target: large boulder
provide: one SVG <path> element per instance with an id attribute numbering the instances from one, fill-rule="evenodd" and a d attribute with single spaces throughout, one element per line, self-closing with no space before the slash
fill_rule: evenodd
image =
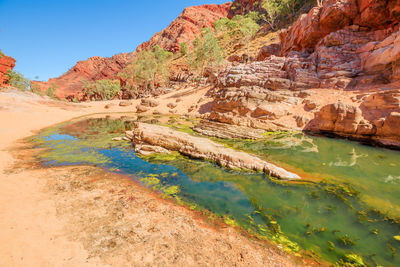
<path id="1" fill-rule="evenodd" d="M 362 113 L 360 109 L 356 107 L 351 105 L 346 104 L 340 103 L 330 104 L 322 107 L 320 111 L 316 113 L 315 117 L 309 124 L 306 129 L 307 130 L 317 132 L 329 132 L 339 134 L 356 134 L 358 126 L 363 118 Z"/>
<path id="2" fill-rule="evenodd" d="M 388 117 L 384 120 L 382 127 L 378 128 L 377 135 L 384 137 L 389 137 L 394 138 L 398 140 L 400 140 L 400 112 L 391 112 Z"/>
<path id="3" fill-rule="evenodd" d="M 400 31 L 396 31 L 390 35 L 381 42 L 372 41 L 360 48 L 358 51 L 360 53 L 361 61 L 361 65 L 363 69 L 366 73 L 378 73 L 385 74 L 388 80 L 400 80 Z"/>

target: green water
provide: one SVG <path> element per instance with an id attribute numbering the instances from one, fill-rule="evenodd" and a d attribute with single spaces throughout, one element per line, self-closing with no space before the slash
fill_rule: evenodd
<path id="1" fill-rule="evenodd" d="M 150 157 L 140 158 L 136 156 L 129 142 L 110 141 L 132 127 L 133 118 L 128 117 L 123 119 L 99 118 L 89 118 L 62 124 L 45 130 L 31 140 L 47 150 L 39 155 L 44 164 L 55 165 L 78 164 L 94 164 L 116 172 L 121 172 L 146 185 L 195 209 L 206 209 L 223 218 L 229 224 L 239 226 L 260 238 L 267 238 L 283 245 L 286 250 L 298 251 L 299 248 L 309 255 L 317 255 L 333 263 L 350 254 L 358 254 L 368 266 L 400 266 L 400 258 L 397 254 L 400 249 L 400 242 L 393 237 L 400 234 L 399 222 L 389 218 L 383 212 L 389 210 L 398 217 L 399 195 L 399 162 L 400 152 L 364 146 L 354 142 L 326 138 L 284 134 L 276 135 L 268 135 L 265 139 L 256 141 L 216 140 L 229 146 L 248 151 L 275 162 L 279 162 L 293 170 L 300 170 L 311 177 L 328 178 L 322 182 L 296 183 L 275 181 L 262 174 L 231 171 L 204 161 L 194 160 L 175 154 L 166 157 L 157 155 Z M 183 130 L 189 131 L 187 127 L 177 126 Z"/>
<path id="2" fill-rule="evenodd" d="M 379 209 L 395 217 L 400 217 L 400 152 L 381 148 L 377 148 L 341 139 L 335 139 L 320 137 L 312 137 L 299 134 L 285 134 L 271 135 L 260 141 L 217 140 L 233 148 L 250 152 L 255 154 L 262 158 L 301 172 L 318 179 L 322 179 L 327 178 L 331 180 L 350 183 L 360 191 L 360 197 L 371 206 Z"/>

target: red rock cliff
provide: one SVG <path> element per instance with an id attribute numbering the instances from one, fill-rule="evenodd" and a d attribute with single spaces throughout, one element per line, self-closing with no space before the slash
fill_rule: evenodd
<path id="1" fill-rule="evenodd" d="M 307 14 L 302 15 L 288 30 L 284 30 L 281 34 L 282 52 L 285 54 L 291 51 L 313 50 L 320 40 L 329 34 L 337 31 L 351 25 L 355 25 L 361 28 L 364 32 L 369 31 L 386 29 L 392 27 L 400 21 L 400 4 L 398 0 L 326 0 L 322 7 L 315 7 Z"/>
<path id="2" fill-rule="evenodd" d="M 190 43 L 201 31 L 204 27 L 211 27 L 215 21 L 227 15 L 232 3 L 226 3 L 221 5 L 205 5 L 185 8 L 181 15 L 170 24 L 167 28 L 160 32 L 155 34 L 149 41 L 144 43 L 137 48 L 138 51 L 157 45 L 169 51 L 178 51 L 180 42 L 185 42 Z M 125 68 L 134 58 L 135 52 L 130 53 L 125 53 L 116 55 L 110 58 L 94 57 L 84 61 L 79 62 L 66 73 L 57 78 L 53 78 L 46 82 L 33 82 L 33 84 L 38 84 L 43 91 L 53 84 L 57 85 L 56 95 L 60 97 L 65 97 L 76 94 L 82 89 L 82 81 L 87 80 L 92 81 L 102 79 L 108 79 L 117 78 L 117 74 Z"/>
<path id="3" fill-rule="evenodd" d="M 103 79 L 111 79 L 118 78 L 117 74 L 127 66 L 132 60 L 134 56 L 134 53 L 122 53 L 109 58 L 98 57 L 98 56 L 87 59 L 89 60 L 80 61 L 66 73 L 59 77 L 50 79 L 46 82 L 32 82 L 32 84 L 36 84 L 40 86 L 41 90 L 44 91 L 49 87 L 53 85 L 57 85 L 56 96 L 63 98 L 77 93 L 82 89 L 83 81 L 91 81 Z"/>
<path id="4" fill-rule="evenodd" d="M 137 50 L 139 51 L 153 47 L 154 45 L 158 45 L 164 49 L 173 52 L 179 51 L 179 44 L 182 42 L 190 43 L 192 41 L 200 34 L 202 29 L 208 27 L 212 27 L 215 21 L 223 17 L 226 17 L 231 7 L 231 3 L 226 3 L 221 5 L 210 5 L 196 6 L 185 8 L 183 12 L 165 29 L 160 32 L 155 34 L 149 41 L 140 45 Z"/>
<path id="5" fill-rule="evenodd" d="M 4 86 L 7 81 L 7 79 L 5 75 L 9 69 L 13 69 L 15 66 L 15 62 L 17 61 L 13 58 L 5 55 L 1 55 L 3 56 L 0 56 L 0 86 Z"/>

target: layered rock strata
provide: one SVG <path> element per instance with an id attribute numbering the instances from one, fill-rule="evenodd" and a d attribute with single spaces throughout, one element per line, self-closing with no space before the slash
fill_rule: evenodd
<path id="1" fill-rule="evenodd" d="M 221 123 L 205 120 L 203 120 L 192 128 L 194 131 L 203 135 L 225 139 L 229 139 L 233 138 L 238 139 L 257 139 L 262 138 L 265 131 L 258 129 Z"/>
<path id="2" fill-rule="evenodd" d="M 323 107 L 315 114 L 315 118 L 305 127 L 305 130 L 316 133 L 331 134 L 372 142 L 377 144 L 394 148 L 400 148 L 400 90 L 391 90 L 358 97 L 364 99 L 360 106 L 340 103 L 329 104 Z"/>

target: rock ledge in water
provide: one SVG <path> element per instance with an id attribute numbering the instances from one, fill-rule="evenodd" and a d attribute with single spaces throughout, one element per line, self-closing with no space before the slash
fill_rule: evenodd
<path id="1" fill-rule="evenodd" d="M 227 139 L 231 138 L 240 139 L 258 139 L 263 137 L 264 130 L 259 129 L 255 129 L 243 126 L 239 126 L 228 124 L 211 121 L 203 120 L 198 124 L 192 127 L 193 130 L 203 135 L 220 138 Z"/>
<path id="2" fill-rule="evenodd" d="M 143 145 L 147 145 L 161 147 L 170 151 L 177 151 L 184 155 L 190 156 L 190 157 L 213 161 L 224 167 L 235 169 L 244 169 L 258 171 L 263 171 L 272 176 L 283 179 L 301 179 L 298 175 L 287 171 L 275 165 L 262 160 L 259 158 L 243 152 L 233 150 L 222 145 L 214 142 L 206 138 L 196 137 L 186 133 L 180 132 L 164 126 L 142 123 L 135 123 L 135 129 L 131 132 L 127 131 L 127 136 L 132 137 L 135 147 Z"/>

